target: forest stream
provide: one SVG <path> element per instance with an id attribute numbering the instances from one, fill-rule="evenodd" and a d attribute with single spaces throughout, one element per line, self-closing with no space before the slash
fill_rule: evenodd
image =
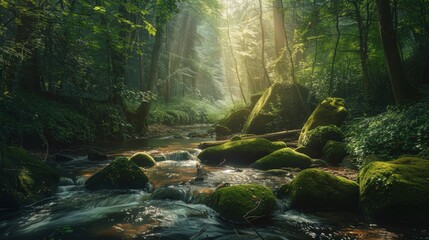
<path id="1" fill-rule="evenodd" d="M 152 185 L 143 190 L 117 190 L 87 191 L 84 186 L 85 180 L 97 171 L 108 165 L 112 160 L 98 162 L 90 161 L 84 156 L 75 155 L 72 161 L 55 163 L 61 171 L 61 180 L 57 195 L 18 210 L 0 210 L 0 239 L 429 239 L 429 232 L 422 227 L 406 224 L 390 224 L 382 225 L 376 224 L 356 213 L 328 211 L 320 211 L 311 213 L 288 210 L 287 203 L 277 199 L 275 214 L 270 219 L 256 224 L 237 224 L 224 220 L 213 209 L 201 204 L 194 204 L 195 197 L 199 192 L 210 191 L 222 184 L 244 184 L 255 183 L 265 185 L 272 189 L 291 180 L 295 173 L 291 172 L 278 175 L 250 168 L 234 168 L 229 166 L 213 167 L 203 166 L 204 176 L 197 179 L 197 168 L 199 162 L 195 155 L 200 151 L 196 147 L 200 141 L 213 140 L 208 138 L 176 139 L 172 135 L 139 140 L 134 140 L 115 146 L 109 146 L 109 160 L 116 155 L 130 155 L 137 151 L 146 151 L 159 156 L 159 165 L 145 171 Z M 195 131 L 195 129 L 187 129 L 186 131 Z"/>

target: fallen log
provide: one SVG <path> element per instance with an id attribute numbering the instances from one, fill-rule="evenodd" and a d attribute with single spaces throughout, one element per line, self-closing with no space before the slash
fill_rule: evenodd
<path id="1" fill-rule="evenodd" d="M 296 129 L 292 130 L 289 130 L 271 133 L 264 134 L 260 135 L 248 135 L 241 137 L 241 139 L 262 138 L 264 138 L 271 141 L 287 139 L 288 140 L 286 143 L 290 142 L 292 146 L 293 145 L 296 145 L 296 141 L 298 138 L 301 131 L 301 129 Z M 229 141 L 230 140 L 220 140 L 218 141 L 211 141 L 201 142 L 198 146 L 199 149 L 204 149 L 209 147 L 216 146 L 220 145 Z"/>

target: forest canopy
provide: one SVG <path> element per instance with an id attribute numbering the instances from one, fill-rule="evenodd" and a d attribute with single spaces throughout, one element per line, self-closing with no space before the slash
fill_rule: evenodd
<path id="1" fill-rule="evenodd" d="M 260 95 L 275 82 L 299 84 L 310 91 L 304 96 L 299 96 L 306 112 L 328 96 L 343 97 L 347 102 L 352 116 L 380 113 L 387 105 L 402 104 L 428 93 L 428 46 L 429 37 L 428 2 L 424 0 L 379 1 L 365 0 L 338 1 L 303 0 L 212 0 L 90 1 L 75 0 L 65 1 L 26 0 L 12 1 L 2 0 L 0 6 L 1 25 L 0 30 L 0 84 L 3 104 L 18 103 L 30 95 L 64 103 L 68 109 L 76 109 L 76 117 L 93 112 L 88 128 L 103 133 L 105 138 L 121 138 L 134 132 L 148 132 L 148 123 L 178 124 L 215 121 L 220 118 L 219 110 L 232 105 L 250 104 L 252 98 Z M 34 109 L 20 120 L 39 118 L 38 107 L 28 106 Z M 105 109 L 97 112 L 81 110 L 78 105 Z M 2 138 L 14 131 L 16 141 L 16 126 L 8 126 Z M 100 126 L 100 118 L 109 113 L 114 115 Z M 46 126 L 41 126 L 36 135 L 46 135 Z M 18 132 L 27 131 L 21 122 Z M 94 136 L 81 136 L 77 139 L 93 139 Z M 61 120 L 54 119 L 52 125 L 58 125 Z M 43 107 L 47 112 L 54 111 L 51 107 Z"/>

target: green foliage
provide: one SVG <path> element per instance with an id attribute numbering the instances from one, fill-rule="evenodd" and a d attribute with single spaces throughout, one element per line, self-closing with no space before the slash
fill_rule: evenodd
<path id="1" fill-rule="evenodd" d="M 110 105 L 87 100 L 77 101 L 77 99 L 68 100 L 63 102 L 48 100 L 39 96 L 28 94 L 20 94 L 11 96 L 4 96 L 0 98 L 0 105 L 3 109 L 0 112 L 0 122 L 3 126 L 0 133 L 1 138 L 6 142 L 17 143 L 21 145 L 35 147 L 43 147 L 46 143 L 54 145 L 76 144 L 80 144 L 94 141 L 97 138 L 104 141 L 117 139 L 123 139 L 131 133 L 132 127 L 127 121 L 126 117 L 119 106 Z"/>
<path id="2" fill-rule="evenodd" d="M 33 203 L 56 193 L 57 188 L 60 178 L 53 168 L 50 167 L 40 160 L 36 158 L 24 149 L 16 147 L 6 147 L 2 160 L 0 168 L 0 208 L 14 208 Z"/>
<path id="3" fill-rule="evenodd" d="M 405 153 L 415 154 L 429 146 L 429 102 L 421 102 L 416 104 L 400 107 L 389 107 L 386 112 L 380 114 L 372 117 L 367 117 L 356 119 L 348 124 L 346 132 L 348 146 L 351 152 L 356 157 L 356 165 L 361 167 L 364 157 L 371 154 L 386 155 L 392 158 L 396 157 Z"/>
<path id="4" fill-rule="evenodd" d="M 6 141 L 27 145 L 29 144 L 42 143 L 48 139 L 53 142 L 62 144 L 69 143 L 81 143 L 94 140 L 94 136 L 93 132 L 94 126 L 90 120 L 68 106 L 54 101 L 49 101 L 34 95 L 17 95 L 15 96 L 8 96 L 0 98 L 0 103 L 2 110 L 0 113 L 0 117 L 3 130 L 1 134 Z"/>
<path id="5" fill-rule="evenodd" d="M 161 123 L 169 125 L 180 124 L 205 123 L 213 123 L 220 119 L 222 108 L 221 106 L 216 106 L 216 104 L 206 99 L 198 99 L 191 97 L 185 97 L 181 98 L 173 99 L 172 102 L 167 103 L 159 101 L 159 102 L 153 104 L 153 107 L 150 113 L 149 123 Z"/>

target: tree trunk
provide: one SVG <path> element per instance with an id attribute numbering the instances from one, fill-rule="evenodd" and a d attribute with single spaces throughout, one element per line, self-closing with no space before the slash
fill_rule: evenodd
<path id="1" fill-rule="evenodd" d="M 332 60 L 330 74 L 329 85 L 328 94 L 330 97 L 333 92 L 333 87 L 334 73 L 334 69 L 337 55 L 338 47 L 340 41 L 341 33 L 339 27 L 339 11 L 338 0 L 334 0 L 335 7 L 336 21 L 336 25 L 337 37 Z"/>
<path id="2" fill-rule="evenodd" d="M 245 104 L 247 105 L 247 101 L 244 92 L 241 79 L 239 75 L 237 59 L 236 58 L 233 50 L 232 41 L 230 33 L 230 28 L 229 23 L 230 25 L 229 16 L 229 11 L 227 8 L 227 35 L 230 48 L 230 50 L 234 63 L 236 72 L 236 76 L 238 81 L 241 95 Z M 229 6 L 229 2 L 228 0 L 228 4 Z"/>
<path id="3" fill-rule="evenodd" d="M 390 2 L 389 0 L 376 0 L 377 9 L 379 17 L 381 40 L 383 45 L 385 57 L 387 62 L 389 74 L 393 92 L 395 99 L 396 104 L 399 105 L 404 104 L 406 100 L 413 97 L 413 92 L 415 93 L 409 84 L 408 84 L 406 76 L 401 60 L 398 47 L 396 33 L 394 29 L 392 16 Z"/>
<path id="4" fill-rule="evenodd" d="M 163 26 L 160 24 L 158 24 L 157 30 L 155 38 L 155 42 L 152 50 L 151 61 L 150 69 L 148 79 L 147 91 L 153 91 L 155 86 L 158 74 L 158 64 L 160 56 L 161 50 L 163 31 Z M 138 120 L 137 129 L 138 132 L 147 132 L 147 122 L 150 110 L 150 101 L 142 102 L 137 111 L 137 116 Z M 159 22 L 158 18 L 156 22 Z"/>
<path id="5" fill-rule="evenodd" d="M 21 23 L 17 27 L 15 41 L 21 49 L 17 49 L 17 52 L 23 52 L 22 60 L 21 71 L 20 79 L 21 89 L 27 91 L 40 94 L 41 92 L 41 80 L 42 78 L 39 67 L 39 61 L 37 53 L 37 49 L 31 41 L 35 32 L 35 27 L 37 19 L 30 13 L 24 12 L 20 12 L 20 19 Z M 25 5 L 30 9 L 34 9 L 36 7 L 33 2 L 26 1 Z"/>
<path id="6" fill-rule="evenodd" d="M 264 77 L 267 81 L 269 87 L 270 86 L 272 85 L 266 65 L 265 60 L 265 31 L 263 23 L 263 17 L 262 0 L 259 0 L 259 8 L 260 12 L 259 13 L 259 17 L 261 33 L 261 62 L 264 72 Z"/>
<path id="7" fill-rule="evenodd" d="M 362 83 L 364 91 L 365 98 L 367 99 L 369 95 L 369 81 L 368 60 L 368 53 L 367 32 L 368 26 L 364 26 L 363 19 L 360 10 L 359 2 L 357 1 L 352 1 L 352 5 L 353 4 L 356 17 L 357 27 L 358 25 L 359 43 L 359 52 L 361 61 L 362 75 Z"/>

